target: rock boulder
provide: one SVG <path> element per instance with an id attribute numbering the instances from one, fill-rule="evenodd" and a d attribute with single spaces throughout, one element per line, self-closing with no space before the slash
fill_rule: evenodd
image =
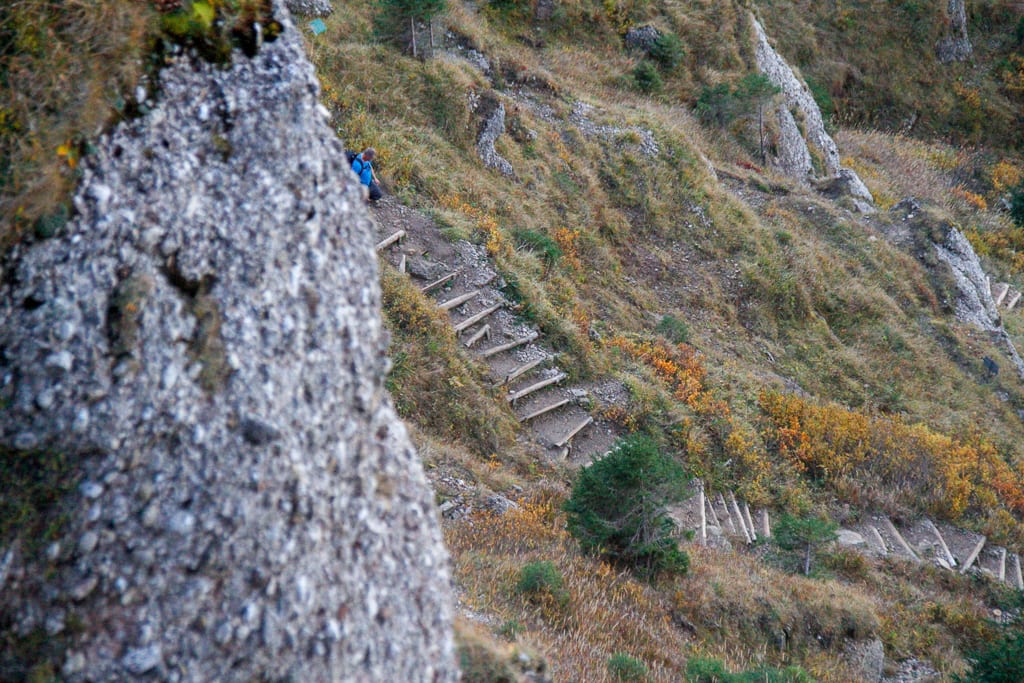
<path id="1" fill-rule="evenodd" d="M 286 9 L 278 2 L 273 10 L 285 29 L 251 59 L 237 53 L 229 68 L 212 66 L 181 56 L 160 74 L 160 94 L 146 116 L 119 125 L 96 144 L 74 201 L 78 216 L 50 241 L 17 247 L 5 262 L 0 308 L 0 458 L 65 456 L 79 483 L 61 503 L 65 521 L 41 547 L 37 539 L 0 539 L 0 634 L 9 642 L 61 644 L 23 655 L 19 667 L 39 666 L 30 657 L 47 657 L 64 681 L 455 681 L 450 576 L 433 500 L 415 453 L 382 385 L 387 363 L 371 223 L 340 143 L 327 125 L 316 78 Z"/>

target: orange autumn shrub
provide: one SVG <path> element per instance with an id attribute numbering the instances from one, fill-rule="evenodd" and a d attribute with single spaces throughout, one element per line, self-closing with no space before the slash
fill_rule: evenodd
<path id="1" fill-rule="evenodd" d="M 907 424 L 895 417 L 868 416 L 833 405 L 817 405 L 797 396 L 763 391 L 758 400 L 766 419 L 762 435 L 770 451 L 791 462 L 794 467 L 811 478 L 842 489 L 855 481 L 877 484 L 903 505 L 957 521 L 969 513 L 988 514 L 999 507 L 1019 516 L 1024 514 L 1024 473 L 1020 466 L 1012 467 L 994 445 L 977 435 L 956 438 L 939 433 L 922 424 Z"/>

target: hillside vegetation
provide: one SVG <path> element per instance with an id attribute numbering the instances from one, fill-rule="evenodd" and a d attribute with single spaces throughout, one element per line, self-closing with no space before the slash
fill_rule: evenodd
<path id="1" fill-rule="evenodd" d="M 351 149 L 373 144 L 389 189 L 430 216 L 449 237 L 485 244 L 528 320 L 538 325 L 579 380 L 615 377 L 629 389 L 628 404 L 607 414 L 626 432 L 647 433 L 714 489 L 736 488 L 748 501 L 804 515 L 816 510 L 855 516 L 879 509 L 898 515 L 931 514 L 1019 546 L 1022 535 L 1021 381 L 994 342 L 953 318 L 954 284 L 914 252 L 889 243 L 890 207 L 912 195 L 927 205 L 935 235 L 952 224 L 969 232 L 994 278 L 1019 283 L 1013 259 L 1004 257 L 1015 228 L 997 204 L 1021 179 L 1009 125 L 1015 105 L 993 61 L 1009 57 L 1013 34 L 988 33 L 972 72 L 989 97 L 978 130 L 963 128 L 964 108 L 943 102 L 968 66 L 935 67 L 931 43 L 901 38 L 899 16 L 863 42 L 856 22 L 876 22 L 883 7 L 849 2 L 849 33 L 828 33 L 825 7 L 762 2 L 756 9 L 786 55 L 805 70 L 822 104 L 829 100 L 844 162 L 863 176 L 883 213 L 865 221 L 796 183 L 765 171 L 745 115 L 727 115 L 724 126 L 701 123 L 693 104 L 722 83 L 735 90 L 753 68 L 746 7 L 739 3 L 567 2 L 538 22 L 532 3 L 489 2 L 475 9 L 458 2 L 434 22 L 434 58 L 412 59 L 397 42 L 374 32 L 374 6 L 361 3 L 327 20 L 328 32 L 307 41 L 341 137 Z M 497 418 L 445 420 L 432 396 L 448 396 L 442 413 L 481 417 L 483 387 L 467 357 L 454 375 L 436 372 L 437 341 L 408 333 L 420 327 L 398 324 L 396 352 L 424 359 L 392 386 L 406 417 L 418 425 L 429 465 L 524 501 L 523 511 L 451 522 L 447 531 L 467 609 L 489 615 L 494 633 L 545 653 L 556 680 L 628 680 L 617 654 L 638 658 L 650 680 L 677 680 L 689 659 L 716 658 L 732 671 L 798 664 L 805 672 L 777 673 L 779 680 L 856 680 L 842 652 L 846 642 L 880 637 L 891 659 L 917 655 L 947 673 L 964 671 L 966 652 L 991 635 L 987 611 L 1011 598 L 1001 588 L 935 576 L 922 584 L 919 570 L 865 562 L 848 554 L 826 554 L 819 578 L 800 582 L 756 561 L 734 572 L 736 557 L 694 550 L 690 576 L 645 583 L 615 566 L 594 563 L 565 532 L 561 506 L 574 473 L 508 439 L 493 440 Z M 512 164 L 513 178 L 482 168 L 475 148 L 483 111 L 504 105 L 507 129 L 495 150 Z M 514 590 L 518 572 L 532 562 L 552 562 L 565 581 L 557 599 L 525 599 Z M 680 38 L 673 56 L 663 61 L 626 48 L 623 34 L 642 24 Z M 834 54 L 843 54 L 860 79 L 834 80 Z M 901 123 L 916 107 L 929 114 L 909 131 Z M 984 370 L 983 357 L 997 358 L 1004 370 L 993 378 Z M 938 11 L 925 20 L 929 38 L 944 25 Z M 403 308 L 419 294 L 391 298 L 389 306 Z M 1019 340 L 1016 314 L 1005 315 L 1007 328 Z"/>
<path id="2" fill-rule="evenodd" d="M 320 34 L 299 18 L 338 135 L 350 150 L 373 145 L 387 192 L 426 215 L 450 238 L 485 246 L 522 318 L 538 327 L 574 380 L 621 382 L 628 399 L 601 415 L 623 434 L 643 434 L 713 491 L 730 491 L 772 512 L 854 521 L 876 511 L 907 518 L 927 515 L 979 532 L 1017 552 L 1024 551 L 1024 385 L 999 341 L 955 319 L 955 284 L 928 249 L 951 226 L 967 233 L 992 278 L 1024 291 L 1024 228 L 1015 225 L 1002 204 L 1024 180 L 1020 114 L 1024 99 L 1024 9 L 1009 0 L 970 3 L 968 29 L 976 51 L 969 62 L 939 65 L 933 48 L 946 32 L 945 2 L 673 0 L 563 0 L 538 19 L 541 1 L 456 2 L 417 31 L 418 59 L 408 54 L 406 36 L 380 23 L 382 2 L 340 2 Z M 517 680 L 517 653 L 544 664 L 554 681 L 717 680 L 842 681 L 859 680 L 849 650 L 880 639 L 888 661 L 927 659 L 944 681 L 969 671 L 968 657 L 1002 632 L 991 617 L 1020 610 L 1021 595 L 994 581 L 825 547 L 811 577 L 796 576 L 763 545 L 748 553 L 687 546 L 689 572 L 651 576 L 580 549 L 563 512 L 579 467 L 540 455 L 527 441 L 503 398 L 419 288 L 383 265 L 384 314 L 393 336 L 390 388 L 444 499 L 446 482 L 456 478 L 520 502 L 504 515 L 482 512 L 445 522 L 464 613 L 478 624 L 460 626 L 467 680 Z M 122 14 L 99 2 L 73 6 L 38 1 L 0 8 L 0 56 L 4 56 L 0 126 L 5 243 L 48 237 L 47 216 L 61 223 L 77 166 L 97 128 L 134 111 L 118 95 L 144 71 L 138 57 L 170 48 L 165 18 L 141 3 Z M 865 217 L 766 167 L 763 153 L 778 131 L 757 128 L 758 98 L 748 94 L 754 64 L 749 11 L 755 11 L 779 50 L 805 76 L 836 137 L 845 166 L 856 170 L 874 195 L 879 214 Z M 476 150 L 483 114 L 503 105 L 506 129 L 495 145 L 514 173 L 485 168 Z M 925 227 L 897 246 L 889 237 L 905 227 L 895 205 L 911 196 L 924 205 Z M 627 31 L 650 24 L 668 37 L 649 53 L 626 46 Z M 65 53 L 76 30 L 93 37 L 74 68 Z M 1011 340 L 1024 345 L 1024 321 L 1017 310 L 1002 315 Z M 31 81 L 42 94 L 26 99 L 21 79 L 41 68 L 55 79 Z M 68 104 L 59 100 L 61 77 L 82 83 Z M 528 564 L 543 577 L 539 588 L 518 589 Z M 99 30 L 109 12 L 126 25 Z M 124 68 L 93 74 L 107 60 Z"/>

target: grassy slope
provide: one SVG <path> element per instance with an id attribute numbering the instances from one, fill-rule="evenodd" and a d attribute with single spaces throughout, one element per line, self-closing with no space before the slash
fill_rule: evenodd
<path id="1" fill-rule="evenodd" d="M 531 312 L 580 377 L 616 373 L 632 389 L 631 424 L 659 433 L 678 419 L 700 422 L 700 415 L 673 400 L 641 364 L 631 363 L 606 341 L 617 338 L 658 338 L 652 328 L 664 314 L 684 320 L 709 372 L 708 389 L 725 400 L 744 433 L 755 437 L 760 426 L 756 397 L 761 388 L 799 386 L 812 396 L 876 414 L 897 413 L 950 434 L 984 433 L 1014 459 L 1022 428 L 1014 411 L 1024 406 L 1021 382 L 1008 370 L 991 383 L 982 375 L 981 356 L 1002 357 L 990 341 L 954 323 L 924 266 L 882 238 L 885 218 L 868 225 L 787 181 L 737 167 L 754 159 L 732 137 L 698 127 L 681 104 L 693 97 L 700 83 L 734 79 L 745 70 L 742 12 L 730 3 L 615 3 L 618 14 L 595 2 L 567 3 L 549 30 L 536 30 L 514 13 L 474 13 L 456 6 L 445 21 L 504 74 L 495 84 L 456 58 L 417 63 L 374 41 L 366 3 L 328 20 L 328 34 L 309 41 L 341 136 L 351 148 L 372 143 L 382 152 L 382 171 L 400 197 L 433 215 L 453 235 L 487 243 L 504 272 L 516 280 Z M 694 653 L 717 655 L 736 668 L 763 662 L 800 663 L 822 680 L 850 680 L 839 654 L 845 637 L 881 636 L 890 656 L 924 655 L 945 671 L 961 669 L 963 648 L 987 636 L 986 609 L 1007 599 L 983 584 L 921 575 L 898 566 L 869 567 L 846 555 L 830 559 L 834 581 L 797 581 L 757 562 L 735 573 L 736 557 L 710 552 L 696 555 L 693 577 L 648 587 L 580 555 L 563 533 L 557 506 L 567 476 L 511 446 L 495 459 L 469 429 L 454 445 L 437 446 L 434 419 L 413 393 L 395 386 L 411 421 L 419 422 L 428 465 L 511 494 L 517 481 L 533 501 L 522 514 L 452 524 L 447 531 L 466 605 L 491 615 L 506 634 L 545 653 L 558 679 L 610 680 L 606 660 L 615 651 L 641 657 L 656 680 L 674 680 L 684 658 Z M 988 162 L 946 146 L 848 130 L 840 135 L 847 163 L 860 169 L 884 208 L 911 193 L 934 201 L 954 224 L 1004 229 L 997 215 L 983 212 L 949 190 L 969 170 Z M 636 94 L 627 75 L 638 59 L 622 50 L 618 29 L 646 19 L 687 38 L 688 60 L 654 100 Z M 518 172 L 515 181 L 481 170 L 473 148 L 478 123 L 469 108 L 470 92 L 504 98 L 510 131 L 497 146 Z M 531 559 L 552 559 L 564 574 L 572 597 L 568 606 L 539 605 L 514 594 L 518 568 Z M 656 159 L 643 157 L 629 132 L 609 140 L 586 136 L 567 119 L 576 99 L 596 105 L 594 122 L 650 129 L 662 150 Z M 548 268 L 528 250 L 511 250 L 517 229 L 561 237 L 571 256 Z M 552 110 L 547 116 L 510 98 L 523 84 Z M 816 498 L 815 488 L 797 482 L 799 492 L 772 490 L 798 506 Z M 725 455 L 715 447 L 696 467 L 717 471 Z M 762 7 L 770 29 L 791 9 Z M 719 181 L 708 170 L 705 157 L 729 173 Z M 668 623 L 673 615 L 694 626 L 695 634 Z M 790 634 L 785 647 L 776 647 L 779 629 Z M 579 232 L 566 243 L 564 229 Z"/>
<path id="2" fill-rule="evenodd" d="M 533 27 L 514 1 L 507 11 L 471 12 L 457 2 L 445 22 L 484 54 L 501 75 L 492 82 L 460 59 L 413 61 L 373 39 L 371 1 L 346 2 L 309 46 L 340 134 L 349 148 L 374 144 L 391 191 L 431 214 L 451 236 L 483 242 L 576 377 L 618 376 L 632 390 L 625 425 L 653 432 L 703 474 L 780 507 L 821 506 L 837 494 L 766 454 L 757 395 L 764 388 L 792 389 L 874 415 L 898 414 L 946 433 L 991 438 L 1007 459 L 1018 461 L 1024 388 L 1008 370 L 992 381 L 983 374 L 981 356 L 1001 357 L 990 341 L 952 322 L 941 287 L 917 260 L 884 241 L 885 218 L 866 224 L 798 186 L 755 170 L 750 147 L 727 132 L 702 129 L 687 111 L 704 84 L 736 81 L 752 61 L 741 4 L 714 0 L 569 0 L 545 28 Z M 1006 606 L 1007 597 L 985 583 L 891 565 L 870 566 L 842 553 L 825 558 L 825 580 L 796 579 L 750 557 L 697 551 L 690 577 L 647 585 L 582 555 L 564 534 L 557 506 L 572 473 L 537 458 L 511 440 L 515 425 L 421 295 L 394 273 L 384 275 L 388 322 L 395 333 L 395 394 L 430 468 L 530 501 L 523 511 L 502 519 L 481 518 L 449 525 L 448 536 L 467 605 L 496 617 L 549 659 L 557 679 L 610 680 L 606 660 L 617 651 L 640 657 L 658 680 L 678 680 L 678 667 L 695 652 L 717 656 L 738 668 L 764 662 L 801 664 L 822 680 L 850 680 L 839 653 L 847 637 L 881 636 L 891 657 L 925 656 L 946 672 L 961 669 L 963 648 L 990 635 L 986 608 Z M 74 163 L 99 125 L 116 117 L 158 21 L 144 4 L 124 13 L 102 2 L 76 4 L 71 12 L 34 0 L 0 10 L 3 103 L 0 107 L 6 241 L 58 210 L 74 180 Z M 988 140 L 1011 129 L 1012 103 L 1000 65 L 1013 48 L 1012 29 L 977 38 L 1010 5 L 998 2 L 975 3 L 971 29 L 979 56 L 975 64 L 933 69 L 929 52 L 942 27 L 931 14 L 917 15 L 912 41 L 899 23 L 925 3 L 901 3 L 891 18 L 877 2 L 813 3 L 767 0 L 756 6 L 783 53 L 832 93 L 843 121 L 895 129 L 912 111 L 924 112 L 915 133 Z M 998 154 L 844 128 L 838 136 L 846 163 L 860 172 L 884 209 L 908 194 L 923 197 L 986 245 L 1010 233 L 1004 217 L 978 207 L 998 200 Z M 677 400 L 665 379 L 624 351 L 627 341 L 659 341 L 655 325 L 665 314 L 684 321 L 708 375 L 696 397 L 725 408 Z M 686 57 L 652 99 L 635 92 L 630 74 L 639 57 L 622 50 L 623 29 L 647 21 L 681 36 Z M 497 145 L 518 173 L 514 181 L 481 169 L 474 148 L 478 122 L 469 104 L 480 95 L 505 100 L 510 132 Z M 524 600 L 511 589 L 524 556 L 553 560 L 566 577 L 571 602 L 556 609 Z M 567 119 L 577 99 L 593 104 L 595 123 L 652 130 L 661 151 L 655 159 L 643 156 L 635 133 L 589 138 Z M 565 255 L 552 267 L 516 243 L 516 233 L 527 229 L 556 239 Z M 723 441 L 722 425 L 757 452 L 772 482 L 765 486 Z M 1007 259 L 987 262 L 989 270 L 1021 287 L 1020 269 Z M 511 98 L 524 87 L 551 112 L 546 114 Z M 984 526 L 988 511 L 975 507 L 963 522 Z M 1024 323 L 1008 314 L 1006 327 L 1020 341 Z M 68 59 L 69 45 L 85 36 L 87 48 Z M 862 490 L 853 505 L 883 503 Z M 980 108 L 954 81 L 983 95 Z"/>

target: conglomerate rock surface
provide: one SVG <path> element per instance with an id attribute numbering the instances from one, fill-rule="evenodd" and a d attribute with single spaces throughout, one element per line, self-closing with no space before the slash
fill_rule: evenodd
<path id="1" fill-rule="evenodd" d="M 17 248 L 4 264 L 0 309 L 0 457 L 66 455 L 74 464 L 79 483 L 61 505 L 67 518 L 54 540 L 0 538 L 0 642 L 62 642 L 54 669 L 65 681 L 455 681 L 450 578 L 434 506 L 418 460 L 381 384 L 387 365 L 371 227 L 358 186 L 317 102 L 318 85 L 287 12 L 278 2 L 274 9 L 285 30 L 251 59 L 238 54 L 226 70 L 181 57 L 161 73 L 160 95 L 145 117 L 120 125 L 97 144 L 75 199 L 77 217 L 54 239 Z"/>

